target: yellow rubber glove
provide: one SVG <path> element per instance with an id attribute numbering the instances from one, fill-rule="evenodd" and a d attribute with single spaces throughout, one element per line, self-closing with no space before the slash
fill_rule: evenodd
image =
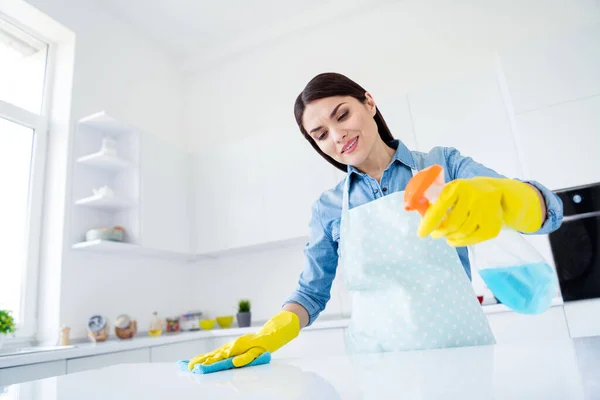
<path id="1" fill-rule="evenodd" d="M 233 362 L 234 366 L 239 367 L 247 365 L 263 353 L 267 351 L 272 353 L 286 344 L 299 335 L 300 327 L 300 322 L 298 316 L 294 313 L 286 310 L 282 310 L 263 325 L 257 333 L 249 333 L 238 338 L 209 353 L 199 355 L 195 357 L 189 362 L 188 367 L 191 371 L 196 364 L 208 365 L 234 356 Z"/>
<path id="2" fill-rule="evenodd" d="M 429 207 L 422 220 L 418 230 L 418 236 L 424 237 L 430 234 L 434 238 L 446 238 L 449 245 L 457 247 L 475 244 L 496 237 L 504 224 L 520 232 L 531 233 L 539 230 L 542 224 L 542 206 L 537 192 L 531 185 L 516 180 L 500 178 L 476 177 L 475 178 L 454 180 L 445 186 L 438 200 Z"/>

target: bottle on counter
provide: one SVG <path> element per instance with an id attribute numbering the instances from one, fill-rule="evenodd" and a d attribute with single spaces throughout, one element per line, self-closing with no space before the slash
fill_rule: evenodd
<path id="1" fill-rule="evenodd" d="M 163 328 L 163 321 L 158 318 L 158 316 L 157 312 L 154 312 L 150 324 L 148 331 L 149 336 L 159 336 L 162 334 Z"/>

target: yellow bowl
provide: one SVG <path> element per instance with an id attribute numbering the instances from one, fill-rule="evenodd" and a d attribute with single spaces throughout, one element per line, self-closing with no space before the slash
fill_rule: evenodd
<path id="1" fill-rule="evenodd" d="M 223 328 L 228 328 L 232 325 L 234 317 L 232 316 L 220 316 L 215 318 L 220 327 Z"/>
<path id="2" fill-rule="evenodd" d="M 199 323 L 200 327 L 204 330 L 209 330 L 214 328 L 216 320 L 205 319 L 204 320 L 200 320 Z"/>

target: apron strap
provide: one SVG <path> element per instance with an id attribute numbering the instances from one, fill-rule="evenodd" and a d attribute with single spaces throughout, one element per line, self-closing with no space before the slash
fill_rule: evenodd
<path id="1" fill-rule="evenodd" d="M 347 174 L 345 180 L 343 192 L 342 211 L 341 216 L 342 220 L 344 220 L 349 210 L 349 196 L 350 178 L 350 174 Z M 411 168 L 411 172 L 412 176 L 416 175 L 419 171 L 415 168 Z"/>

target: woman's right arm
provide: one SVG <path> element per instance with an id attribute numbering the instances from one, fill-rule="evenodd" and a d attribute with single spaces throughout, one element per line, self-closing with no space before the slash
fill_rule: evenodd
<path id="1" fill-rule="evenodd" d="M 312 323 L 323 309 L 330 298 L 330 291 L 337 266 L 337 243 L 332 238 L 330 228 L 326 229 L 321 219 L 317 202 L 313 207 L 313 212 L 310 224 L 310 232 L 309 241 L 303 250 L 306 256 L 306 264 L 300 276 L 298 288 L 285 302 L 281 311 L 263 325 L 257 333 L 249 333 L 234 340 L 209 353 L 201 354 L 193 358 L 187 366 L 191 369 L 197 364 L 206 365 L 232 357 L 235 366 L 239 367 L 249 363 L 266 351 L 273 352 L 295 338 L 299 333 L 300 329 Z"/>
<path id="2" fill-rule="evenodd" d="M 302 327 L 312 324 L 323 310 L 330 299 L 331 287 L 336 274 L 338 259 L 338 242 L 333 239 L 332 230 L 335 219 L 335 205 L 321 200 L 314 203 L 312 209 L 312 215 L 309 226 L 309 240 L 304 248 L 305 264 L 299 279 L 297 288 L 294 292 L 285 302 L 283 308 L 298 315 Z"/>

